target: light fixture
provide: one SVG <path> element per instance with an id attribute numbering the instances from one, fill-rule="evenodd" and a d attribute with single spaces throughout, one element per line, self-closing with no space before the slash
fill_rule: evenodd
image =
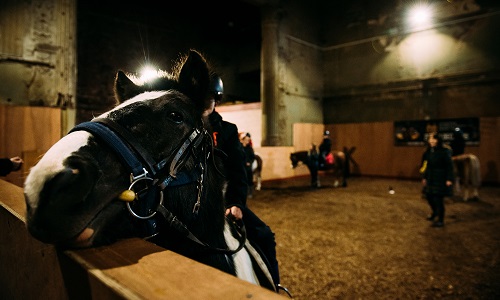
<path id="1" fill-rule="evenodd" d="M 432 23 L 432 7 L 428 3 L 423 2 L 413 5 L 408 11 L 407 22 L 409 29 L 416 30 L 425 29 L 431 27 Z"/>
<path id="2" fill-rule="evenodd" d="M 147 82 L 157 78 L 158 76 L 158 71 L 154 68 L 150 66 L 145 66 L 140 72 L 140 80 L 143 82 Z"/>

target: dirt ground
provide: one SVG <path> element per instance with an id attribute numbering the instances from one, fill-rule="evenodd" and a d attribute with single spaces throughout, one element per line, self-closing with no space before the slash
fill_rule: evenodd
<path id="1" fill-rule="evenodd" d="M 328 178 L 322 178 L 323 187 L 316 189 L 309 188 L 309 177 L 275 182 L 264 182 L 262 190 L 254 192 L 254 197 L 248 200 L 249 207 L 267 223 L 276 234 L 278 258 L 280 267 L 282 285 L 287 286 L 296 300 L 331 299 L 500 299 L 500 187 L 481 187 L 479 201 L 466 202 L 453 198 L 445 198 L 445 228 L 432 228 L 426 218 L 430 211 L 427 202 L 421 198 L 421 186 L 419 181 L 357 177 L 350 178 L 346 188 L 335 188 Z M 389 193 L 390 185 L 395 190 L 394 194 Z"/>

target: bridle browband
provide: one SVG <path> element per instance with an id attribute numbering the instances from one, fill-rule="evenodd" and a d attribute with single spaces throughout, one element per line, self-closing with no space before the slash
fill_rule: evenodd
<path id="1" fill-rule="evenodd" d="M 159 212 L 168 224 L 184 236 L 210 250 L 227 254 L 234 254 L 243 248 L 246 240 L 246 233 L 244 225 L 238 225 L 233 221 L 228 223 L 236 227 L 240 237 L 238 241 L 239 245 L 235 250 L 213 247 L 201 241 L 174 215 L 163 205 L 163 190 L 168 187 L 179 186 L 197 181 L 197 200 L 193 208 L 193 214 L 197 215 L 200 209 L 207 163 L 210 153 L 209 146 L 213 150 L 213 142 L 208 132 L 203 128 L 193 128 L 181 144 L 167 157 L 157 163 L 128 130 L 112 120 L 107 118 L 96 118 L 89 122 L 84 122 L 75 126 L 70 132 L 85 130 L 99 138 L 112 148 L 130 172 L 130 185 L 128 191 L 134 192 L 135 196 L 132 202 L 139 202 L 138 208 L 139 212 L 135 210 L 130 202 L 126 202 L 127 209 L 133 217 L 142 220 L 150 220 Z M 190 172 L 184 171 L 180 172 L 190 155 L 195 157 L 195 169 Z M 135 188 L 141 184 L 147 184 L 146 188 L 135 192 Z M 158 232 L 145 234 L 150 237 L 159 233 Z M 158 193 L 159 190 L 159 200 L 155 200 Z M 149 206 L 157 205 L 153 209 Z"/>

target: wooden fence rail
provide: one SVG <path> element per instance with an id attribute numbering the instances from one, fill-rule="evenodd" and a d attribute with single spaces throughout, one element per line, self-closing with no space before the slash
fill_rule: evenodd
<path id="1" fill-rule="evenodd" d="M 127 239 L 109 246 L 80 250 L 58 251 L 52 246 L 39 242 L 30 236 L 25 225 L 25 206 L 22 188 L 0 179 L 0 265 L 2 269 L 0 273 L 0 299 L 49 299 L 53 300 L 66 299 L 229 299 L 286 299 L 286 297 L 247 282 L 208 266 L 204 265 L 140 239 Z"/>

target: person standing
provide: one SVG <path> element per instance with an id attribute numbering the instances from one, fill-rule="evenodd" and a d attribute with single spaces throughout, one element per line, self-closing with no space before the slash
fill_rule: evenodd
<path id="1" fill-rule="evenodd" d="M 0 176 L 5 176 L 11 173 L 11 172 L 20 170 L 21 167 L 24 162 L 19 156 L 14 156 L 16 157 L 8 158 L 0 158 Z"/>
<path id="2" fill-rule="evenodd" d="M 452 195 L 452 187 L 454 179 L 454 175 L 452 158 L 452 150 L 448 146 L 444 144 L 442 139 L 437 132 L 429 133 L 428 142 L 428 146 L 422 157 L 423 164 L 422 171 L 423 179 L 422 177 L 423 190 L 432 212 L 430 216 L 426 219 L 433 222 L 432 227 L 443 227 L 444 225 L 445 208 L 444 203 L 444 197 Z"/>
<path id="3" fill-rule="evenodd" d="M 241 133 L 240 136 L 240 141 L 242 144 L 245 154 L 245 168 L 247 176 L 248 194 L 248 198 L 252 198 L 253 196 L 253 188 L 254 190 L 253 181 L 253 174 L 252 165 L 255 159 L 255 154 L 251 141 L 251 137 L 250 133 L 246 132 L 248 133 Z"/>
<path id="4" fill-rule="evenodd" d="M 451 142 L 450 141 L 450 146 L 452 150 L 452 156 L 455 156 L 460 155 L 465 153 L 465 139 L 462 131 L 459 127 L 455 128 L 455 129 L 453 133 L 453 138 Z"/>
<path id="5" fill-rule="evenodd" d="M 458 126 L 453 133 L 453 138 L 451 142 L 450 141 L 450 146 L 452 150 L 452 157 L 456 157 L 465 153 L 465 139 L 462 131 Z M 455 168 L 456 173 L 455 182 L 455 190 L 458 195 L 460 193 L 461 179 L 464 173 L 464 161 L 460 159 L 455 159 Z"/>
<path id="6" fill-rule="evenodd" d="M 313 143 L 309 152 L 309 165 L 308 165 L 311 176 L 311 187 L 315 188 L 319 188 L 320 187 L 320 183 L 318 181 L 318 176 L 319 158 L 319 154 L 317 148 L 317 146 Z"/>

